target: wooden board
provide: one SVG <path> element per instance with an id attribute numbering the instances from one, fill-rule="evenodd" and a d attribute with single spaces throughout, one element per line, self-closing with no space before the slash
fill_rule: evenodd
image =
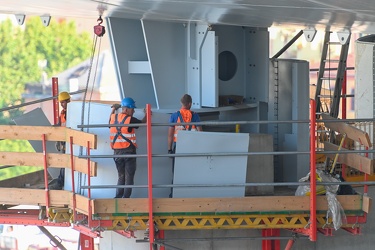
<path id="1" fill-rule="evenodd" d="M 367 196 L 363 196 L 363 211 L 367 213 L 369 213 L 371 210 L 372 203 L 372 199 L 371 198 Z"/>
<path id="2" fill-rule="evenodd" d="M 358 154 L 356 154 L 354 150 L 353 153 L 347 154 L 348 153 L 338 155 L 338 162 L 345 164 L 362 172 L 371 175 L 375 174 L 374 173 L 374 160 Z M 339 149 L 339 146 L 333 144 L 328 142 L 324 142 L 324 149 L 328 151 L 335 151 Z M 332 158 L 333 159 L 334 158 L 336 154 L 325 154 L 328 156 Z M 341 151 L 349 151 L 346 149 L 341 147 Z"/>
<path id="3" fill-rule="evenodd" d="M 172 198 L 174 199 L 164 198 L 154 199 L 153 206 L 155 213 L 175 213 L 182 212 L 186 213 L 197 212 L 210 212 L 214 213 L 221 212 L 281 212 L 304 211 L 309 211 L 309 201 L 310 197 L 304 196 L 262 196 L 260 197 L 226 198 Z M 148 213 L 148 199 L 139 198 L 137 199 L 98 199 L 94 200 L 94 208 L 93 213 L 105 214 L 108 213 Z M 362 211 L 362 199 L 360 195 L 349 195 L 345 196 L 336 196 L 345 210 L 353 210 Z M 317 196 L 317 210 L 327 210 L 328 206 L 327 201 L 325 196 Z"/>
<path id="4" fill-rule="evenodd" d="M 336 122 L 325 122 L 325 126 L 328 128 L 341 134 L 345 134 L 350 138 L 360 143 L 364 146 L 368 147 L 372 147 L 372 146 L 368 133 L 361 130 L 355 127 L 342 122 L 339 122 L 339 119 L 334 118 L 326 114 L 321 114 L 323 120 L 327 120 L 338 121 Z"/>
<path id="5" fill-rule="evenodd" d="M 7 165 L 24 166 L 31 166 L 44 167 L 44 157 L 43 153 L 19 152 L 0 152 L 1 164 Z M 70 158 L 70 154 L 65 154 L 47 153 L 47 167 L 58 168 L 71 168 Z M 86 159 L 82 159 L 75 156 L 73 157 L 74 170 L 83 173 L 88 174 L 88 162 Z M 93 161 L 90 161 L 90 176 L 97 176 L 97 163 Z"/>
<path id="6" fill-rule="evenodd" d="M 15 188 L 0 188 L 0 200 L 1 204 L 14 205 L 29 205 L 46 206 L 46 191 L 43 189 L 37 189 Z M 63 206 L 69 204 L 69 192 L 64 190 L 49 190 L 49 197 L 51 206 L 57 206 L 55 207 Z"/>
<path id="7" fill-rule="evenodd" d="M 267 213 L 309 211 L 310 196 L 261 196 L 259 197 L 227 198 L 159 198 L 153 200 L 154 213 L 200 213 L 207 212 L 211 213 L 230 212 L 269 212 Z M 80 195 L 76 195 L 76 210 L 87 215 L 89 202 L 93 205 L 93 214 L 133 213 L 148 213 L 148 198 L 119 199 L 96 199 L 90 200 L 86 197 Z M 46 206 L 46 191 L 41 189 L 1 188 L 0 191 L 0 203 L 7 205 L 31 205 Z M 337 197 L 345 211 L 370 211 L 371 199 L 365 198 L 361 195 L 342 195 Z M 50 190 L 48 194 L 50 199 L 50 207 L 58 207 L 67 206 L 73 209 L 73 195 L 70 191 L 60 190 Z M 317 196 L 317 211 L 326 211 L 328 207 L 326 196 Z"/>
<path id="8" fill-rule="evenodd" d="M 7 139 L 34 140 L 43 140 L 42 135 L 45 135 L 47 141 L 63 141 L 70 142 L 70 137 L 73 136 L 73 144 L 78 145 L 85 147 L 90 143 L 90 148 L 95 149 L 97 148 L 97 139 L 96 135 L 84 132 L 63 127 L 41 126 L 28 126 L 6 125 L 0 125 L 0 139 Z"/>

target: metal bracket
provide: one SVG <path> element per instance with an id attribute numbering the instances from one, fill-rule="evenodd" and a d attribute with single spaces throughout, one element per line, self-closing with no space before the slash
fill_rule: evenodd
<path id="1" fill-rule="evenodd" d="M 340 44 L 344 45 L 348 42 L 348 38 L 349 38 L 351 33 L 349 32 L 351 31 L 345 30 L 343 31 L 337 32 L 337 34 Z"/>
<path id="2" fill-rule="evenodd" d="M 305 38 L 308 42 L 312 42 L 315 37 L 315 36 L 317 32 L 317 30 L 313 28 L 306 28 L 308 29 L 304 29 L 303 31 Z"/>
<path id="3" fill-rule="evenodd" d="M 42 22 L 45 27 L 49 26 L 50 20 L 51 20 L 51 16 L 49 15 L 43 15 L 41 16 L 40 17 Z"/>
<path id="4" fill-rule="evenodd" d="M 19 25 L 23 25 L 25 19 L 25 15 L 23 14 L 15 14 L 16 19 Z"/>

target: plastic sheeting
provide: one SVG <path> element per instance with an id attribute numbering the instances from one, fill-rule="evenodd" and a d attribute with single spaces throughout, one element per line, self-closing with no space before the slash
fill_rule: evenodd
<path id="1" fill-rule="evenodd" d="M 341 227 L 344 221 L 346 221 L 346 216 L 342 206 L 336 197 L 337 192 L 339 188 L 339 185 L 319 185 L 319 182 L 341 182 L 330 174 L 320 170 L 316 170 L 317 186 L 317 190 L 323 190 L 326 195 L 328 204 L 328 208 L 326 217 L 328 225 L 331 217 L 333 225 L 336 231 Z M 298 187 L 295 193 L 296 196 L 305 196 L 310 194 L 310 186 L 306 185 Z M 309 181 L 310 173 L 308 175 L 300 179 L 299 182 L 305 182 Z"/>

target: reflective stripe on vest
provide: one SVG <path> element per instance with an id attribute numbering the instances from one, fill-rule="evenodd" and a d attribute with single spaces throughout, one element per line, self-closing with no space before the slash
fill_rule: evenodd
<path id="1" fill-rule="evenodd" d="M 119 149 L 128 148 L 130 145 L 130 141 L 136 147 L 137 147 L 136 140 L 135 129 L 133 128 L 132 127 L 130 132 L 128 132 L 128 127 L 110 127 L 110 143 L 112 148 L 115 149 Z M 110 124 L 130 124 L 131 118 L 132 117 L 125 114 L 112 114 L 111 117 Z"/>

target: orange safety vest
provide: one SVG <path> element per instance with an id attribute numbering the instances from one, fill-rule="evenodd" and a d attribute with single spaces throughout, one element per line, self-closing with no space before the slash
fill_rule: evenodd
<path id="1" fill-rule="evenodd" d="M 177 111 L 178 116 L 177 121 L 177 123 L 187 123 L 191 122 L 193 116 L 193 112 L 189 110 L 185 109 L 181 109 L 180 111 Z M 193 131 L 197 131 L 197 129 L 195 125 L 177 125 L 175 126 L 174 135 L 174 142 L 177 142 L 177 137 L 178 131 L 183 130 Z"/>
<path id="2" fill-rule="evenodd" d="M 135 130 L 133 127 L 129 133 L 128 129 L 129 127 L 122 126 L 124 127 L 110 127 L 110 144 L 113 150 L 114 149 L 122 149 L 127 148 L 132 144 L 136 147 L 137 147 L 136 140 Z M 111 115 L 110 124 L 130 124 L 131 118 L 132 117 L 125 114 L 119 113 L 121 114 L 113 114 Z"/>
<path id="3" fill-rule="evenodd" d="M 63 109 L 60 114 L 60 126 L 66 127 L 66 111 L 67 110 Z"/>

